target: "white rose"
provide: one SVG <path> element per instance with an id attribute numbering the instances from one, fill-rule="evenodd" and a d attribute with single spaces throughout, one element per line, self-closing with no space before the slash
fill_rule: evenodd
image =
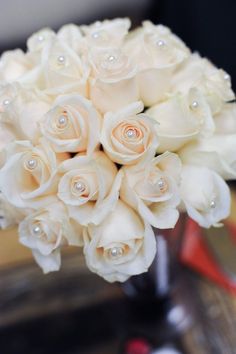
<path id="1" fill-rule="evenodd" d="M 56 202 L 26 217 L 19 225 L 19 232 L 20 242 L 25 246 L 31 249 L 34 257 L 39 266 L 43 269 L 44 273 L 46 273 L 59 270 L 61 265 L 61 258 L 60 251 L 62 246 L 70 245 L 79 246 L 83 246 L 82 231 L 81 226 L 75 223 L 70 221 L 62 202 Z"/>
<path id="2" fill-rule="evenodd" d="M 50 100 L 44 95 L 33 89 L 29 90 L 26 89 L 19 84 L 9 84 L 0 88 L 0 123 L 2 127 L 15 137 L 16 140 L 31 140 L 34 144 L 38 142 L 41 135 L 38 126 L 38 122 L 49 109 L 50 107 Z"/>
<path id="3" fill-rule="evenodd" d="M 140 93 L 140 99 L 144 102 L 145 106 L 153 105 L 164 98 L 170 86 L 170 80 L 174 70 L 189 56 L 189 50 L 185 45 L 178 37 L 171 33 L 170 29 L 161 25 L 156 26 L 149 21 L 145 21 L 142 28 L 139 28 L 135 31 L 130 33 L 126 39 L 124 50 L 127 54 L 136 64 L 138 68 L 138 81 Z"/>
<path id="4" fill-rule="evenodd" d="M 137 70 L 135 65 L 131 62 L 129 57 L 124 54 L 121 50 L 115 47 L 111 48 L 94 48 L 90 50 L 89 56 L 89 60 L 92 70 L 90 80 L 90 97 L 94 104 L 102 113 L 119 109 L 126 105 L 139 99 L 139 92 L 136 77 Z"/>
<path id="5" fill-rule="evenodd" d="M 219 134 L 236 134 L 236 104 L 232 102 L 233 103 L 228 103 L 224 104 L 221 111 L 217 114 L 214 117 L 216 128 L 216 133 Z"/>
<path id="6" fill-rule="evenodd" d="M 64 42 L 78 54 L 83 53 L 84 41 L 82 33 L 79 27 L 79 26 L 73 24 L 69 24 L 61 27 L 58 32 L 57 35 L 60 41 Z"/>
<path id="7" fill-rule="evenodd" d="M 38 76 L 35 80 L 34 84 L 40 89 L 51 95 L 66 94 L 64 93 L 75 92 L 86 97 L 88 96 L 88 85 L 89 67 L 71 47 L 64 42 L 58 39 L 49 43 L 44 48 L 41 55 L 41 63 L 38 69 Z"/>
<path id="8" fill-rule="evenodd" d="M 200 139 L 187 145 L 180 151 L 179 150 L 179 155 L 185 164 L 189 164 L 207 167 L 214 170 L 219 174 L 225 179 L 236 179 L 236 134 L 228 134 L 226 135 L 214 135 L 213 137 L 206 139 Z"/>
<path id="9" fill-rule="evenodd" d="M 153 156 L 158 145 L 157 135 L 155 129 L 155 122 L 146 115 L 144 114 L 137 114 L 143 110 L 143 104 L 139 101 L 131 104 L 119 111 L 114 113 L 110 112 L 105 115 L 101 135 L 101 142 L 105 151 L 112 161 L 127 165 L 136 163 L 148 156 Z"/>
<path id="10" fill-rule="evenodd" d="M 21 78 L 21 77 L 32 69 L 33 63 L 28 54 L 25 54 L 22 50 L 18 49 L 10 51 L 8 51 L 4 52 L 1 57 L 0 62 L 0 81 L 7 82 L 12 82 L 17 80 Z"/>
<path id="11" fill-rule="evenodd" d="M 109 20 L 102 21 L 102 22 L 98 21 L 88 26 L 81 26 L 81 29 L 84 34 L 89 46 L 109 47 L 113 46 L 117 46 L 121 45 L 123 40 L 127 34 L 129 29 L 131 25 L 130 19 L 126 18 L 122 19 L 118 18 L 117 19 Z"/>
<path id="12" fill-rule="evenodd" d="M 82 225 L 86 225 L 89 223 L 99 224 L 114 207 L 118 199 L 121 180 L 119 176 L 116 177 L 117 173 L 117 169 L 114 163 L 102 152 L 98 150 L 91 158 L 84 156 L 78 156 L 64 162 L 60 167 L 60 172 L 64 174 L 60 180 L 58 187 L 58 196 L 67 206 L 70 217 L 77 221 Z"/>
<path id="13" fill-rule="evenodd" d="M 145 113 L 146 114 L 156 120 L 159 124 L 156 128 L 160 144 L 157 151 L 161 153 L 167 150 L 172 151 L 176 151 L 189 141 L 196 138 L 200 135 L 209 136 L 213 134 L 215 127 L 211 112 L 208 105 L 200 92 L 196 89 L 190 89 L 187 95 L 178 94 L 178 93 L 171 97 L 167 100 L 148 109 Z"/>
<path id="14" fill-rule="evenodd" d="M 56 34 L 52 29 L 48 28 L 43 28 L 29 37 L 27 41 L 27 47 L 28 51 L 33 53 L 42 52 L 43 49 L 50 43 L 56 39 Z"/>
<path id="15" fill-rule="evenodd" d="M 40 123 L 42 133 L 50 142 L 56 152 L 86 152 L 91 154 L 99 144 L 100 134 L 101 118 L 100 116 L 93 106 L 90 101 L 77 94 L 61 96 L 57 97 L 51 109 L 44 117 Z"/>
<path id="16" fill-rule="evenodd" d="M 236 97 L 235 96 L 231 88 L 231 84 L 230 77 L 227 73 L 222 70 L 215 67 L 211 62 L 195 53 L 191 55 L 187 61 L 178 69 L 172 78 L 172 92 L 178 91 L 183 93 L 187 93 L 191 87 L 196 87 L 205 95 L 208 102 L 211 108 L 213 115 L 220 111 L 224 102 L 232 100 Z"/>
<path id="17" fill-rule="evenodd" d="M 130 276 L 140 274 L 147 271 L 155 256 L 156 252 L 156 242 L 154 233 L 150 225 L 142 221 L 138 214 L 124 203 L 119 201 L 115 209 L 104 222 L 97 226 L 91 224 L 84 231 L 84 236 L 85 246 L 84 251 L 87 265 L 91 271 L 97 273 L 105 279 L 110 282 L 118 281 L 122 282 L 128 279 Z"/>
<path id="18" fill-rule="evenodd" d="M 207 228 L 214 226 L 218 226 L 222 219 L 224 219 L 228 217 L 230 213 L 230 192 L 228 187 L 224 180 L 215 172 L 207 168 L 190 165 L 184 165 L 182 170 L 181 191 L 181 196 L 189 216 L 201 226 Z"/>
<path id="19" fill-rule="evenodd" d="M 10 204 L 3 195 L 4 194 L 0 193 L 0 228 L 3 229 L 14 226 L 18 224 L 24 219 L 26 215 L 28 215 L 31 211 L 32 210 L 28 209 L 17 208 Z"/>
<path id="20" fill-rule="evenodd" d="M 56 197 L 57 185 L 58 180 L 57 173 L 58 164 L 63 160 L 69 156 L 65 155 L 57 155 L 45 141 L 42 141 L 41 145 L 34 146 L 28 141 L 18 141 L 8 145 L 6 152 L 6 161 L 0 172 L 0 189 L 7 200 L 16 207 L 25 208 L 27 207 L 36 209 L 54 201 Z"/>
<path id="21" fill-rule="evenodd" d="M 6 129 L 0 124 L 0 168 L 2 167 L 5 162 L 6 156 L 6 152 L 5 150 L 8 144 L 15 140 L 15 136 L 10 132 Z"/>
<path id="22" fill-rule="evenodd" d="M 140 165 L 130 166 L 122 168 L 124 176 L 122 183 L 120 194 L 121 199 L 138 211 L 143 218 L 154 227 L 162 229 L 173 228 L 178 220 L 179 214 L 177 207 L 180 202 L 180 198 L 178 188 L 178 184 L 180 180 L 181 166 L 181 162 L 178 156 L 172 153 L 167 152 L 154 158 L 152 160 Z"/>

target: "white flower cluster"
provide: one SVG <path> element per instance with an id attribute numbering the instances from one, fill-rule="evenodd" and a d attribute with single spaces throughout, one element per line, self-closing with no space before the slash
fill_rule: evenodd
<path id="1" fill-rule="evenodd" d="M 43 29 L 28 39 L 26 54 L 20 50 L 6 51 L 0 59 L 0 175 L 1 227 L 7 227 L 18 223 L 20 242 L 31 249 L 36 260 L 45 273 L 59 269 L 61 263 L 60 252 L 62 247 L 69 245 L 83 247 L 88 268 L 109 281 L 124 281 L 130 276 L 147 271 L 156 254 L 156 244 L 153 227 L 160 229 L 173 228 L 178 220 L 180 211 L 186 210 L 189 216 L 204 227 L 217 226 L 230 212 L 230 193 L 224 179 L 234 179 L 236 175 L 236 108 L 229 75 L 213 66 L 208 60 L 190 52 L 186 45 L 166 27 L 146 21 L 140 28 L 129 32 L 130 24 L 129 18 L 94 23 L 89 26 L 66 25 L 56 33 L 49 29 Z"/>

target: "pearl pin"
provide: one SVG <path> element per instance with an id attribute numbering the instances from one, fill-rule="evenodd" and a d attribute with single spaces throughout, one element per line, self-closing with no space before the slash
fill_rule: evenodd
<path id="1" fill-rule="evenodd" d="M 3 102 L 4 107 L 5 106 L 8 106 L 10 104 L 10 100 L 9 99 L 5 99 Z"/>
<path id="2" fill-rule="evenodd" d="M 27 161 L 27 167 L 31 170 L 35 169 L 37 166 L 37 160 L 35 159 L 31 159 Z"/>
<path id="3" fill-rule="evenodd" d="M 64 115 L 60 115 L 62 116 L 59 116 L 57 120 L 57 124 L 56 124 L 58 128 L 65 128 L 67 126 L 68 120 L 66 116 Z"/>
<path id="4" fill-rule="evenodd" d="M 84 183 L 82 182 L 78 182 L 80 181 L 74 183 L 74 188 L 76 191 L 81 193 L 85 191 L 86 187 Z"/>
<path id="5" fill-rule="evenodd" d="M 191 108 L 193 109 L 197 109 L 199 105 L 200 104 L 196 101 L 193 101 L 191 104 Z"/>
<path id="6" fill-rule="evenodd" d="M 65 56 L 61 55 L 57 58 L 58 65 L 59 64 L 60 65 L 64 65 L 65 63 L 65 59 L 66 61 Z"/>
<path id="7" fill-rule="evenodd" d="M 39 35 L 38 37 L 38 41 L 41 42 L 45 41 L 43 40 L 45 39 L 43 35 Z"/>
<path id="8" fill-rule="evenodd" d="M 165 42 L 162 40 L 158 40 L 157 42 L 157 46 L 161 48 L 165 46 Z"/>
<path id="9" fill-rule="evenodd" d="M 38 236 L 39 235 L 42 233 L 42 230 L 40 226 L 39 225 L 35 225 L 33 228 L 33 230 L 32 230 L 34 235 Z"/>
<path id="10" fill-rule="evenodd" d="M 124 252 L 122 248 L 123 247 L 113 247 L 109 250 L 109 254 L 110 258 L 116 259 L 122 256 Z"/>
<path id="11" fill-rule="evenodd" d="M 157 183 L 160 190 L 163 191 L 165 189 L 166 185 L 166 184 L 163 178 L 160 178 L 160 179 Z"/>
<path id="12" fill-rule="evenodd" d="M 135 138 L 137 135 L 135 130 L 133 129 L 128 129 L 126 132 L 126 136 L 129 138 Z"/>
<path id="13" fill-rule="evenodd" d="M 100 36 L 99 32 L 94 32 L 92 35 L 93 38 L 96 39 L 100 37 Z"/>
<path id="14" fill-rule="evenodd" d="M 216 207 L 216 203 L 213 199 L 210 203 L 210 208 L 213 209 Z"/>
<path id="15" fill-rule="evenodd" d="M 229 81 L 230 79 L 230 75 L 226 73 L 225 75 L 224 73 L 224 80 Z"/>
<path id="16" fill-rule="evenodd" d="M 116 59 L 117 58 L 113 55 L 111 55 L 106 59 L 110 62 L 114 62 Z"/>

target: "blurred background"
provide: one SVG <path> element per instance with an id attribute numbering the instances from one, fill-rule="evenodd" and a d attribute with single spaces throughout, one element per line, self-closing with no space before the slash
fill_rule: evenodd
<path id="1" fill-rule="evenodd" d="M 142 280 L 135 279 L 122 287 L 116 284 L 111 285 L 87 271 L 81 254 L 76 250 L 64 253 L 63 271 L 45 276 L 35 264 L 29 251 L 18 244 L 16 230 L 2 231 L 0 235 L 0 354 L 45 354 L 50 353 L 114 354 L 118 353 L 135 354 L 236 354 L 236 340 L 235 336 L 236 324 L 236 256 L 234 259 L 236 240 L 236 208 L 232 208 L 232 214 L 220 236 L 210 232 L 205 234 L 205 242 L 202 241 L 202 233 L 195 225 L 189 224 L 189 229 L 195 237 L 196 242 L 188 241 L 178 252 L 179 265 L 170 268 L 170 280 L 173 285 L 161 295 L 145 275 Z M 130 17 L 134 27 L 146 19 L 169 26 L 175 33 L 181 37 L 192 50 L 197 50 L 231 75 L 234 88 L 236 84 L 236 52 L 235 23 L 236 4 L 235 0 L 190 0 L 42 0 L 10 0 L 1 2 L 0 19 L 0 52 L 18 47 L 25 49 L 26 38 L 42 27 L 51 27 L 56 30 L 65 23 L 87 24 L 105 18 Z"/>

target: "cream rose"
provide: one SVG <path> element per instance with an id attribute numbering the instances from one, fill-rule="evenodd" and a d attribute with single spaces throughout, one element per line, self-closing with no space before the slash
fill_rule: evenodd
<path id="1" fill-rule="evenodd" d="M 216 171 L 219 174 L 225 179 L 227 180 L 236 178 L 236 134 L 229 134 L 225 135 L 215 135 L 210 138 L 206 139 L 200 139 L 187 145 L 180 151 L 179 150 L 179 155 L 184 163 L 193 165 L 204 166 Z"/>
<path id="2" fill-rule="evenodd" d="M 211 108 L 212 113 L 215 114 L 221 110 L 223 104 L 226 102 L 234 99 L 235 95 L 232 90 L 230 77 L 227 73 L 222 70 L 215 67 L 211 62 L 195 53 L 191 55 L 187 61 L 176 71 L 172 78 L 172 86 L 171 91 L 174 92 L 178 91 L 183 93 L 187 93 L 191 87 L 197 87 L 205 96 Z"/>
<path id="3" fill-rule="evenodd" d="M 172 153 L 165 153 L 143 163 L 143 164 L 125 167 L 121 170 L 124 176 L 121 187 L 120 198 L 133 208 L 136 209 L 143 218 L 154 227 L 161 229 L 173 228 L 178 220 L 179 214 L 177 207 L 180 202 L 180 197 L 178 187 L 180 181 L 181 167 L 181 162 L 178 156 Z"/>
<path id="4" fill-rule="evenodd" d="M 231 103 L 225 103 L 222 108 L 220 112 L 214 116 L 214 119 L 216 127 L 216 133 L 219 134 L 236 134 L 236 103 Z"/>
<path id="5" fill-rule="evenodd" d="M 124 203 L 119 200 L 115 210 L 111 213 L 107 219 L 97 226 L 91 224 L 84 231 L 84 240 L 85 244 L 84 251 L 87 265 L 90 270 L 98 274 L 108 281 L 113 282 L 118 281 L 122 282 L 128 279 L 130 276 L 139 274 L 147 271 L 153 260 L 156 253 L 156 242 L 154 233 L 150 225 L 143 222 L 139 215 Z"/>
<path id="6" fill-rule="evenodd" d="M 56 202 L 26 217 L 19 225 L 19 238 L 21 243 L 25 246 L 31 249 L 34 257 L 39 266 L 43 269 L 44 273 L 46 273 L 59 270 L 61 265 L 61 258 L 60 251 L 63 246 L 71 245 L 76 246 L 83 246 L 82 230 L 81 226 L 75 223 L 70 221 L 62 202 Z"/>
<path id="7" fill-rule="evenodd" d="M 190 89 L 187 95 L 176 94 L 165 101 L 152 107 L 144 113 L 154 119 L 160 124 L 156 126 L 156 129 L 159 139 L 160 144 L 157 151 L 161 153 L 167 150 L 172 151 L 176 151 L 189 141 L 195 139 L 200 135 L 205 136 L 209 136 L 213 134 L 215 129 L 214 121 L 209 107 L 202 94 L 196 89 Z"/>
<path id="8" fill-rule="evenodd" d="M 145 106 L 150 106 L 165 98 L 170 86 L 172 73 L 189 55 L 189 50 L 185 45 L 178 37 L 171 33 L 170 29 L 161 25 L 156 26 L 149 21 L 145 21 L 142 27 L 131 33 L 127 37 L 124 48 L 124 52 L 128 55 L 137 66 L 138 70 L 138 74 L 137 78 L 140 92 L 140 99 L 144 102 Z"/>
<path id="9" fill-rule="evenodd" d="M 188 165 L 184 165 L 182 170 L 181 187 L 181 196 L 187 212 L 189 216 L 201 226 L 207 228 L 214 226 L 218 226 L 222 219 L 224 219 L 228 217 L 230 213 L 230 193 L 229 188 L 223 179 L 215 172 L 207 168 L 198 166 Z"/>
<path id="10" fill-rule="evenodd" d="M 30 71 L 33 67 L 33 62 L 30 57 L 29 54 L 25 54 L 22 50 L 18 49 L 10 51 L 8 51 L 3 53 L 0 60 L 0 81 L 7 82 L 12 82 L 17 80 Z"/>
<path id="11" fill-rule="evenodd" d="M 70 95 L 58 96 L 51 109 L 44 117 L 40 123 L 42 133 L 48 141 L 49 140 L 56 152 L 87 152 L 87 154 L 91 154 L 99 144 L 100 134 L 101 118 L 100 116 L 93 106 L 90 101 L 77 94 Z"/>
<path id="12" fill-rule="evenodd" d="M 32 90 L 28 90 L 19 84 L 15 83 L 4 86 L 0 90 L 0 124 L 10 135 L 14 136 L 16 140 L 29 140 L 34 143 L 38 143 L 39 139 L 41 136 L 38 126 L 38 122 L 49 109 L 50 107 L 50 99 L 46 96 L 33 89 Z"/>
<path id="13" fill-rule="evenodd" d="M 79 26 L 72 24 L 67 24 L 69 25 L 65 25 L 60 28 L 57 34 L 58 39 L 61 41 L 65 43 L 77 53 L 79 54 L 83 54 L 84 41 L 82 33 L 79 27 Z"/>
<path id="14" fill-rule="evenodd" d="M 108 48 L 95 48 L 91 49 L 88 57 L 92 70 L 90 80 L 90 97 L 96 107 L 103 113 L 119 109 L 126 105 L 139 99 L 139 94 L 136 76 L 137 71 L 136 66 L 131 63 L 130 58 L 124 54 L 121 50 L 115 47 L 110 47 Z"/>
<path id="15" fill-rule="evenodd" d="M 40 145 L 34 146 L 28 141 L 18 141 L 8 145 L 6 152 L 6 161 L 0 172 L 0 189 L 7 201 L 16 207 L 25 208 L 27 207 L 36 209 L 54 201 L 56 197 L 55 194 L 57 190 L 57 181 L 58 183 L 57 170 L 58 164 L 63 160 L 68 157 L 66 154 L 56 155 L 49 145 L 43 140 Z"/>
<path id="16" fill-rule="evenodd" d="M 83 225 L 87 225 L 89 223 L 99 224 L 114 207 L 118 199 L 121 179 L 117 174 L 117 169 L 114 163 L 101 151 L 97 151 L 91 157 L 83 156 L 77 156 L 72 159 L 64 161 L 60 167 L 59 171 L 64 174 L 60 180 L 58 187 L 58 196 L 67 206 L 70 217 Z"/>
<path id="17" fill-rule="evenodd" d="M 3 229 L 14 226 L 20 223 L 25 217 L 27 215 L 31 212 L 33 212 L 29 209 L 27 209 L 17 208 L 11 205 L 5 198 L 1 192 L 0 193 L 0 228 Z"/>
<path id="18" fill-rule="evenodd" d="M 103 22 L 98 21 L 88 26 L 85 25 L 80 27 L 85 36 L 89 46 L 102 47 L 108 47 L 117 46 L 121 45 L 123 40 L 127 34 L 131 24 L 130 20 L 127 18 L 116 18 L 118 19 L 109 20 L 101 21 Z"/>
<path id="19" fill-rule="evenodd" d="M 49 28 L 42 28 L 42 29 L 36 32 L 28 38 L 27 43 L 27 48 L 29 52 L 36 53 L 41 53 L 43 49 L 47 46 L 53 41 L 55 41 L 56 37 L 56 33 L 52 30 Z"/>
<path id="20" fill-rule="evenodd" d="M 101 142 L 105 151 L 112 161 L 122 164 L 127 165 L 136 163 L 146 157 L 154 155 L 156 149 L 158 145 L 157 135 L 155 129 L 155 122 L 146 115 L 144 114 L 137 114 L 143 110 L 143 104 L 140 102 L 134 102 L 116 113 L 110 112 L 105 115 L 101 135 Z"/>
<path id="21" fill-rule="evenodd" d="M 38 67 L 38 72 L 34 82 L 34 86 L 48 94 L 52 95 L 67 94 L 65 93 L 75 92 L 85 97 L 88 97 L 88 87 L 89 67 L 72 48 L 63 41 L 56 39 L 53 41 L 48 43 L 42 50 L 40 63 Z"/>

